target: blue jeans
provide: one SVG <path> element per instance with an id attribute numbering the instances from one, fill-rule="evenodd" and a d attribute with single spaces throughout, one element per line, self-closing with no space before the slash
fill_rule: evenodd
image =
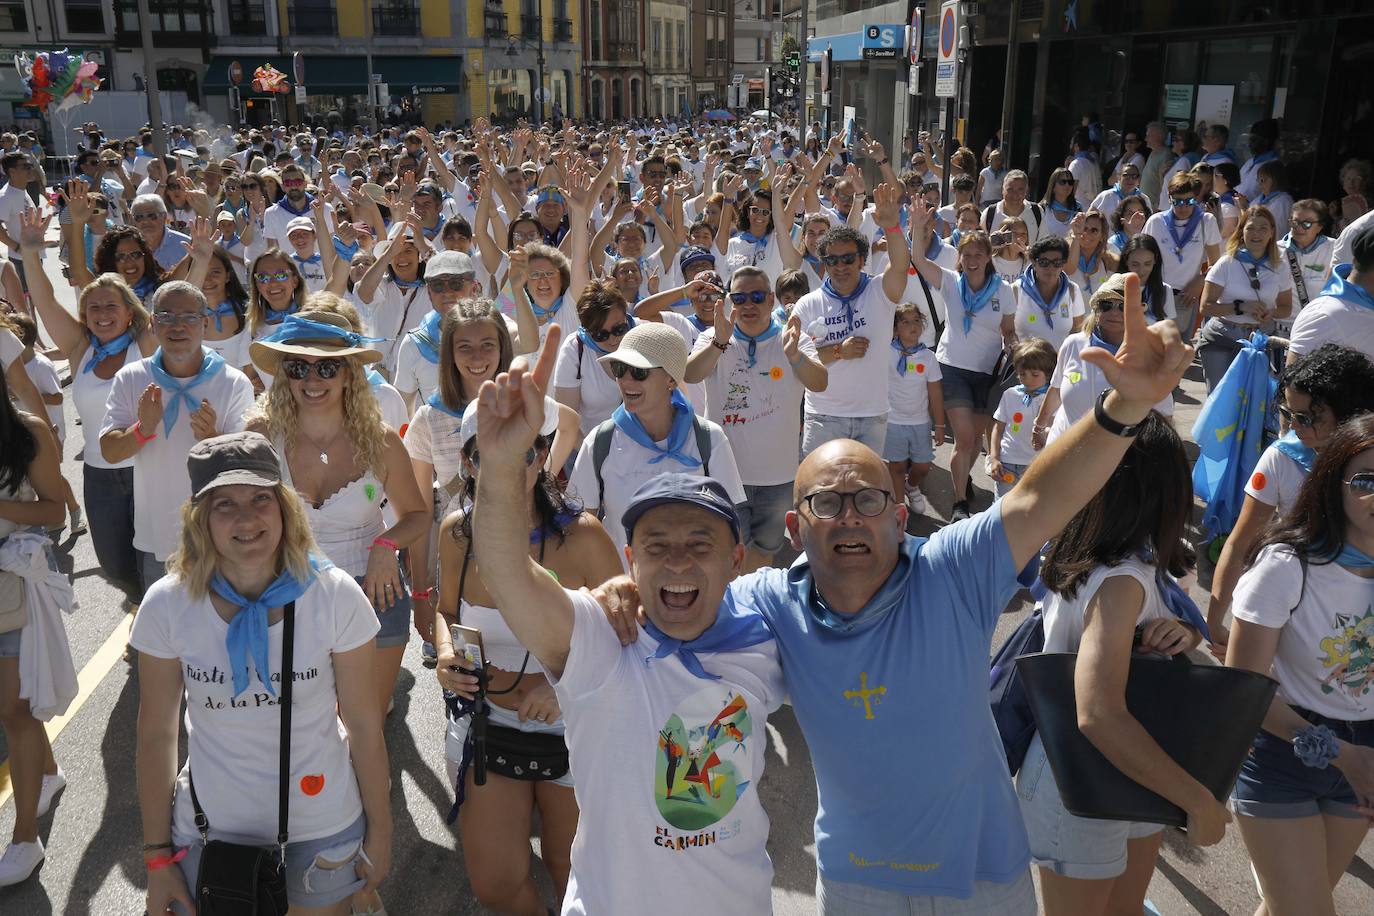
<path id="1" fill-rule="evenodd" d="M 166 575 L 166 568 L 165 561 L 159 561 L 153 553 L 138 551 L 139 569 L 139 578 L 144 595 L 150 589 L 152 585 Z"/>
<path id="2" fill-rule="evenodd" d="M 940 916 L 1035 916 L 1037 909 L 1036 897 L 1029 869 L 1007 885 L 978 880 L 974 883 L 972 895 L 967 899 L 948 897 L 908 895 L 899 892 L 863 885 L 828 880 L 823 873 L 818 876 L 816 897 L 818 916 Z"/>
<path id="3" fill-rule="evenodd" d="M 880 455 L 883 451 L 886 436 L 887 420 L 886 415 L 870 417 L 842 417 L 812 413 L 808 411 L 803 416 L 802 457 L 808 455 L 822 444 L 837 439 L 853 439 L 867 446 Z"/>
<path id="4" fill-rule="evenodd" d="M 106 469 L 83 465 L 83 503 L 97 560 L 105 575 L 119 585 L 128 589 L 136 589 L 140 583 L 140 565 L 137 550 L 133 547 L 134 527 L 134 500 L 133 467 Z"/>

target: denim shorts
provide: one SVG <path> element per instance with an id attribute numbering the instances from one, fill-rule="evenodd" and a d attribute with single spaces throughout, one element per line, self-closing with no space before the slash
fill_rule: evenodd
<path id="1" fill-rule="evenodd" d="M 807 455 L 826 442 L 839 439 L 852 439 L 860 442 L 879 454 L 883 452 L 887 422 L 886 415 L 871 417 L 843 417 L 813 413 L 807 410 L 803 416 L 802 457 Z"/>
<path id="2" fill-rule="evenodd" d="M 883 460 L 889 462 L 900 462 L 909 461 L 913 463 L 922 464 L 933 462 L 935 454 L 932 439 L 932 428 L 929 423 L 914 425 L 889 424 L 882 453 Z"/>
<path id="3" fill-rule="evenodd" d="M 385 610 L 376 612 L 380 628 L 376 636 L 376 647 L 381 648 L 395 648 L 408 644 L 412 618 L 412 603 L 409 592 L 409 584 L 402 572 L 402 585 L 401 594 L 393 604 Z M 361 587 L 365 577 L 358 576 L 354 578 Z"/>
<path id="4" fill-rule="evenodd" d="M 994 414 L 996 405 L 988 406 L 988 396 L 994 381 L 992 374 L 973 371 L 940 363 L 942 376 L 941 384 L 944 406 L 947 410 L 953 407 L 971 408 L 975 413 L 990 415 Z"/>
<path id="5" fill-rule="evenodd" d="M 18 658 L 20 654 L 23 627 L 1 634 L 0 635 L 0 658 Z"/>
<path id="6" fill-rule="evenodd" d="M 740 525 L 741 541 L 747 546 L 751 546 L 764 553 L 774 553 L 781 549 L 785 541 L 785 515 L 792 507 L 793 483 L 785 483 L 776 485 L 744 486 L 746 498 L 745 503 L 737 508 Z"/>
<path id="7" fill-rule="evenodd" d="M 1069 813 L 1064 806 L 1038 734 L 1033 740 L 1016 780 L 1021 811 L 1027 832 L 1033 864 L 1070 878 L 1093 880 L 1113 878 L 1123 874 L 1127 866 L 1127 841 L 1151 836 L 1164 830 L 1161 824 L 1085 818 Z"/>
<path id="8" fill-rule="evenodd" d="M 1028 469 L 1028 465 L 1015 464 L 1003 461 L 1002 465 L 1004 472 L 1012 475 L 1012 481 L 993 480 L 997 497 L 1004 496 L 1016 485 Z"/>
<path id="9" fill-rule="evenodd" d="M 818 916 L 896 916 L 902 914 L 925 916 L 1035 916 L 1037 908 L 1034 886 L 1029 870 L 1024 870 L 1016 880 L 1003 884 L 980 880 L 974 883 L 972 895 L 966 900 L 952 897 L 914 896 L 872 886 L 828 880 L 823 874 L 818 876 L 816 895 Z"/>
<path id="10" fill-rule="evenodd" d="M 1245 758 L 1231 797 L 1232 808 L 1238 815 L 1269 818 L 1297 818 L 1323 814 L 1352 818 L 1364 817 L 1355 811 L 1356 795 L 1341 771 L 1332 765 L 1322 769 L 1305 766 L 1293 752 L 1291 744 L 1261 729 L 1253 742 L 1251 753 Z M 1374 720 L 1359 722 L 1344 722 L 1292 707 L 1309 722 L 1329 726 L 1341 740 L 1367 747 L 1374 747 Z"/>
<path id="11" fill-rule="evenodd" d="M 350 826 L 333 835 L 313 840 L 290 842 L 286 845 L 285 877 L 288 900 L 292 908 L 322 908 L 346 899 L 364 886 L 365 881 L 357 877 L 354 864 L 358 862 L 366 827 L 366 818 L 361 814 Z M 197 836 L 185 849 L 187 854 L 178 864 L 193 896 L 204 846 Z M 209 832 L 210 838 L 253 845 L 261 844 L 260 838 L 243 837 L 219 832 L 212 827 Z M 317 861 L 317 857 L 329 863 L 342 863 L 337 868 L 324 867 Z M 173 912 L 180 916 L 185 916 L 185 910 L 178 904 L 173 904 Z"/>

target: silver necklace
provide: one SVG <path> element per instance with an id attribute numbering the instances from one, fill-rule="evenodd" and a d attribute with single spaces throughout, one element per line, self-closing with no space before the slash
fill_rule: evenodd
<path id="1" fill-rule="evenodd" d="M 317 449 L 317 456 L 321 464 L 328 465 L 329 461 L 328 456 L 328 448 L 333 445 L 343 430 L 341 429 L 334 434 L 326 445 L 322 447 L 311 437 L 302 430 L 298 430 L 299 434 L 314 448 Z"/>

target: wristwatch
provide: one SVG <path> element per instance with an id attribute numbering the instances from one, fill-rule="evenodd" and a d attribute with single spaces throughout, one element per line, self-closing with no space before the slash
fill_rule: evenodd
<path id="1" fill-rule="evenodd" d="M 1109 391 L 1103 391 L 1099 396 L 1094 405 L 1094 417 L 1099 426 L 1111 434 L 1125 438 L 1132 438 L 1137 435 L 1144 421 L 1129 425 L 1121 423 L 1110 416 L 1105 409 L 1105 401 Z"/>

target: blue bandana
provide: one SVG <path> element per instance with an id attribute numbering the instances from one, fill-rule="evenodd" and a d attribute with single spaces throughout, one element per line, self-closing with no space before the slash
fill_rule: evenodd
<path id="1" fill-rule="evenodd" d="M 931 240 L 925 253 L 926 260 L 934 262 L 939 255 L 940 250 L 943 244 L 937 232 L 932 231 L 931 236 Z"/>
<path id="2" fill-rule="evenodd" d="M 670 400 L 675 412 L 666 447 L 659 446 L 645 429 L 637 416 L 628 412 L 622 403 L 615 410 L 612 417 L 615 426 L 632 441 L 649 450 L 658 454 L 647 463 L 656 465 L 669 457 L 688 468 L 697 468 L 703 464 L 700 460 L 685 454 L 682 450 L 692 438 L 693 416 L 692 407 L 680 389 L 674 389 Z"/>
<path id="3" fill-rule="evenodd" d="M 1111 344 L 1101 338 L 1095 331 L 1090 334 L 1090 345 L 1096 347 L 1106 350 L 1113 355 L 1116 355 L 1119 345 Z"/>
<path id="4" fill-rule="evenodd" d="M 237 311 L 233 302 L 229 300 L 223 300 L 209 310 L 211 315 L 214 319 L 217 331 L 223 331 L 223 321 L 224 317 L 232 315 L 237 315 Z"/>
<path id="5" fill-rule="evenodd" d="M 1053 199 L 1048 206 L 1048 210 L 1053 213 L 1064 214 L 1066 218 L 1071 218 L 1078 213 L 1080 209 L 1075 198 L 1070 197 L 1071 205 L 1063 203 Z M 1068 219 L 1060 219 L 1061 223 Z"/>
<path id="6" fill-rule="evenodd" d="M 991 300 L 996 292 L 1000 282 L 997 276 L 990 269 L 986 274 L 986 281 L 982 289 L 975 292 L 969 288 L 966 274 L 960 272 L 958 284 L 963 312 L 963 330 L 966 335 L 971 332 L 973 319 Z"/>
<path id="7" fill-rule="evenodd" d="M 918 343 L 916 347 L 908 349 L 902 346 L 900 342 L 895 338 L 890 341 L 890 346 L 899 353 L 896 365 L 896 370 L 900 376 L 905 376 L 908 370 L 908 358 L 924 349 L 927 349 L 925 343 Z"/>
<path id="8" fill-rule="evenodd" d="M 1180 236 L 1176 226 L 1176 219 L 1171 215 L 1165 218 L 1165 224 L 1174 243 L 1174 252 L 1179 262 L 1183 263 L 1183 250 L 1189 243 L 1202 221 L 1202 208 L 1198 205 L 1194 205 L 1192 213 Z"/>
<path id="9" fill-rule="evenodd" d="M 146 300 L 157 288 L 159 284 L 158 280 L 154 277 L 145 275 L 134 285 L 133 290 L 136 296 L 142 301 Z"/>
<path id="10" fill-rule="evenodd" d="M 1050 386 L 1048 382 L 1036 389 L 1030 389 L 1023 384 L 1017 384 L 1016 389 L 1021 395 L 1021 401 L 1024 406 L 1028 406 L 1032 404 L 1035 399 L 1046 394 Z"/>
<path id="11" fill-rule="evenodd" d="M 854 315 L 853 302 L 862 296 L 871 278 L 868 274 L 861 272 L 858 284 L 853 292 L 847 296 L 838 293 L 833 286 L 832 278 L 827 276 L 822 283 L 822 291 L 825 295 L 839 300 L 845 313 L 846 321 L 846 335 L 853 332 L 854 324 Z"/>
<path id="12" fill-rule="evenodd" d="M 419 326 L 410 332 L 410 336 L 415 343 L 422 357 L 428 362 L 435 365 L 439 364 L 439 355 L 438 348 L 441 336 L 440 326 L 443 316 L 438 312 L 432 311 Z"/>
<path id="13" fill-rule="evenodd" d="M 538 322 L 543 324 L 556 315 L 563 305 L 564 300 L 564 296 L 560 295 L 548 309 L 541 308 L 526 292 L 526 297 L 530 304 Z"/>
<path id="14" fill-rule="evenodd" d="M 412 281 L 408 281 L 401 279 L 393 273 L 390 280 L 399 288 L 409 290 L 418 288 L 424 286 L 425 282 L 423 277 L 419 277 Z"/>
<path id="15" fill-rule="evenodd" d="M 314 581 L 316 572 L 331 565 L 311 557 L 311 574 L 299 581 L 285 569 L 254 601 L 245 598 L 217 571 L 211 579 L 210 588 L 219 597 L 240 609 L 229 623 L 226 642 L 235 698 L 249 687 L 249 669 L 250 661 L 263 688 L 272 696 L 277 696 L 269 671 L 269 637 L 268 612 L 271 607 L 282 606 L 300 598 Z"/>
<path id="16" fill-rule="evenodd" d="M 1124 231 L 1120 231 L 1113 234 L 1109 240 L 1109 244 L 1117 248 L 1118 252 L 1123 249 L 1129 240 Z"/>
<path id="17" fill-rule="evenodd" d="M 317 340 L 324 339 L 341 343 L 351 347 L 357 347 L 365 343 L 383 342 L 383 338 L 368 337 L 326 322 L 319 322 L 293 314 L 285 317 L 278 328 L 270 335 L 263 338 L 263 342 L 282 343 L 290 343 L 305 340 Z"/>
<path id="18" fill-rule="evenodd" d="M 1335 558 L 1337 564 L 1348 569 L 1374 569 L 1374 558 L 1365 553 L 1354 545 L 1347 543 Z"/>
<path id="19" fill-rule="evenodd" d="M 738 325 L 734 328 L 733 335 L 735 339 L 747 341 L 747 368 L 753 368 L 756 364 L 757 360 L 756 356 L 758 343 L 768 340 L 781 332 L 783 326 L 775 320 L 771 320 L 768 328 L 758 335 L 752 337 L 741 330 Z"/>
<path id="20" fill-rule="evenodd" d="M 727 590 L 718 608 L 715 622 L 696 638 L 685 642 L 668 636 L 650 621 L 645 624 L 646 631 L 659 643 L 654 653 L 645 659 L 646 666 L 652 661 L 675 655 L 687 670 L 697 678 L 708 680 L 719 680 L 719 676 L 706 672 L 697 656 L 697 652 L 731 652 L 757 645 L 773 638 L 764 621 L 763 616 L 755 611 L 742 609 L 737 605 L 731 592 Z"/>
<path id="21" fill-rule="evenodd" d="M 1299 465 L 1306 472 L 1310 474 L 1316 455 L 1315 450 L 1303 443 L 1297 435 L 1296 430 L 1290 429 L 1286 434 L 1274 443 L 1273 447 Z"/>
<path id="22" fill-rule="evenodd" d="M 1050 302 L 1046 303 L 1045 299 L 1039 291 L 1033 267 L 1027 266 L 1021 276 L 1021 289 L 1042 312 L 1048 329 L 1053 329 L 1053 316 L 1061 301 L 1067 293 L 1068 287 L 1068 279 L 1064 272 L 1060 271 L 1058 286 Z"/>
<path id="23" fill-rule="evenodd" d="M 272 307 L 263 300 L 263 306 L 265 310 L 267 324 L 278 324 L 284 321 L 288 317 L 294 314 L 299 309 L 299 305 L 294 298 L 286 309 L 279 310 Z"/>
<path id="24" fill-rule="evenodd" d="M 102 345 L 93 334 L 89 335 L 92 357 L 82 369 L 83 374 L 93 371 L 98 362 L 110 356 L 125 352 L 133 342 L 134 338 L 131 330 L 126 330 L 124 333 Z"/>
<path id="25" fill-rule="evenodd" d="M 1317 234 L 1310 245 L 1304 247 L 1299 245 L 1293 240 L 1291 232 L 1283 237 L 1280 241 L 1280 246 L 1301 255 L 1311 254 L 1324 242 L 1327 237 L 1320 233 Z"/>
<path id="26" fill-rule="evenodd" d="M 1335 267 L 1331 276 L 1321 291 L 1320 295 L 1333 297 L 1354 305 L 1358 305 L 1374 309 L 1374 297 L 1361 286 L 1348 280 L 1353 268 L 1353 264 L 1342 264 Z"/>
<path id="27" fill-rule="evenodd" d="M 1266 257 L 1262 258 L 1254 256 L 1249 250 L 1242 247 L 1238 248 L 1234 257 L 1239 262 L 1257 269 L 1262 268 L 1272 270 L 1272 266 Z"/>
<path id="28" fill-rule="evenodd" d="M 202 364 L 196 375 L 190 378 L 174 378 L 164 369 L 162 348 L 159 348 L 148 361 L 151 375 L 162 390 L 164 434 L 170 434 L 176 423 L 183 404 L 192 412 L 200 408 L 200 402 L 190 393 L 198 386 L 223 370 L 225 362 L 218 352 L 202 347 Z"/>
<path id="29" fill-rule="evenodd" d="M 310 215 L 310 210 L 313 197 L 307 193 L 305 196 L 305 206 L 301 209 L 296 209 L 291 203 L 288 197 L 284 196 L 275 204 L 295 216 L 305 216 Z"/>
<path id="30" fill-rule="evenodd" d="M 687 316 L 687 318 L 699 332 L 704 331 L 710 326 L 696 314 L 694 313 Z M 722 307 L 723 303 L 717 306 L 718 307 Z"/>
<path id="31" fill-rule="evenodd" d="M 360 243 L 356 241 L 351 245 L 345 245 L 339 238 L 335 237 L 333 243 L 336 254 L 345 261 L 351 261 L 360 248 Z"/>
<path id="32" fill-rule="evenodd" d="M 437 391 L 427 399 L 426 403 L 433 408 L 449 416 L 461 421 L 465 410 L 461 409 L 455 410 L 449 407 L 442 399 L 439 392 Z"/>
<path id="33" fill-rule="evenodd" d="M 1210 633 L 1205 618 L 1186 590 L 1164 569 L 1156 567 L 1156 580 L 1163 602 L 1173 615 L 1199 631 L 1205 639 L 1210 640 Z M 1144 550 L 1138 555 L 1146 562 L 1154 562 L 1150 551 Z"/>
<path id="34" fill-rule="evenodd" d="M 377 388 L 386 383 L 385 378 L 377 371 L 373 368 L 369 366 L 366 370 L 365 377 L 370 387 Z"/>
<path id="35" fill-rule="evenodd" d="M 294 253 L 290 256 L 299 265 L 311 265 L 321 263 L 323 257 L 318 252 L 308 258 L 303 258 Z"/>
<path id="36" fill-rule="evenodd" d="M 1143 192 L 1138 187 L 1129 192 L 1123 191 L 1120 182 L 1114 184 L 1111 190 L 1115 193 L 1119 200 L 1124 201 L 1125 197 L 1136 196 L 1143 196 Z"/>

